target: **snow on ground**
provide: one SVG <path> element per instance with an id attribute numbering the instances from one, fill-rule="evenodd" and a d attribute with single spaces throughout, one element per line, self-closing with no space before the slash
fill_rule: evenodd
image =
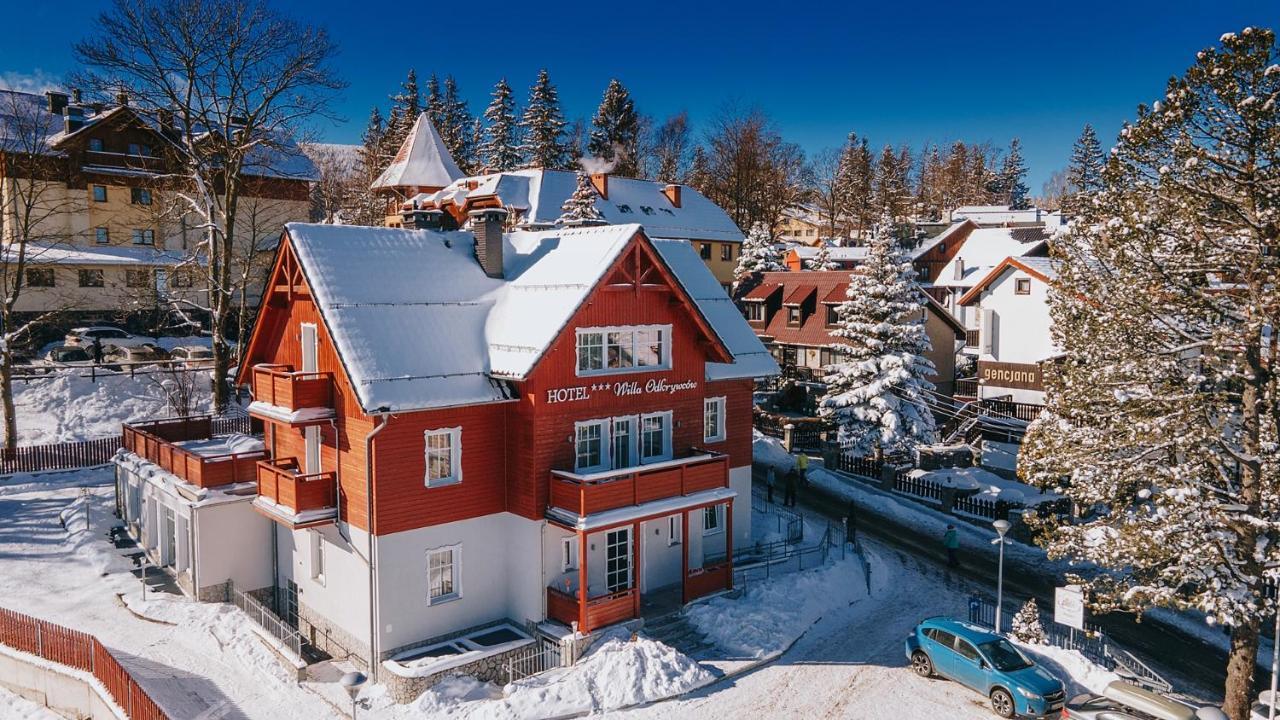
<path id="1" fill-rule="evenodd" d="M 791 468 L 794 464 L 794 459 L 785 449 L 780 440 L 763 434 L 757 429 L 753 429 L 753 461 L 760 464 L 771 465 L 783 472 Z"/>
<path id="2" fill-rule="evenodd" d="M 916 469 L 909 472 L 910 476 L 947 487 L 963 490 L 977 490 L 976 498 L 993 501 L 1000 500 L 1013 503 L 1020 503 L 1030 506 L 1058 500 L 1062 497 L 1056 493 L 1048 491 L 1013 480 L 1006 479 L 980 467 L 960 467 L 931 470 Z"/>
<path id="3" fill-rule="evenodd" d="M 15 381 L 15 401 L 18 423 L 18 440 L 20 445 L 34 445 L 90 439 L 119 433 L 121 423 L 171 415 L 162 383 L 173 381 L 170 374 L 149 369 L 132 377 L 127 373 L 99 373 L 96 378 L 82 377 L 83 370 L 64 370 L 51 376 Z M 198 390 L 192 413 L 208 412 L 211 406 L 210 384 L 207 371 L 198 371 L 193 379 Z"/>
<path id="4" fill-rule="evenodd" d="M 341 716 L 331 704 L 302 688 L 270 654 L 246 617 L 227 604 L 194 603 L 180 597 L 149 592 L 143 601 L 138 580 L 130 572 L 133 563 L 119 554 L 107 540 L 107 529 L 115 523 L 111 468 L 95 468 L 72 472 L 0 479 L 0 576 L 6 580 L 1 606 L 97 635 L 135 675 L 151 695 L 175 717 L 190 717 L 301 718 L 328 718 Z M 93 530 L 85 531 L 86 509 Z M 81 496 L 81 486 L 90 488 L 88 497 Z M 139 618 L 135 612 L 155 620 Z"/>
<path id="5" fill-rule="evenodd" d="M 984 440 L 982 444 L 981 462 L 982 466 L 1012 471 L 1016 470 L 1017 458 L 1020 446 L 1016 443 L 1007 443 L 988 440 Z"/>
<path id="6" fill-rule="evenodd" d="M 763 582 L 749 582 L 741 598 L 721 596 L 689 608 L 686 614 L 691 624 L 722 649 L 740 657 L 765 658 L 783 651 L 824 614 L 866 597 L 866 585 L 861 568 L 851 554 L 845 560 L 802 572 L 775 576 Z"/>
<path id="7" fill-rule="evenodd" d="M 714 676 L 691 659 L 666 645 L 642 636 L 633 640 L 623 630 L 608 631 L 573 668 L 555 670 L 518 681 L 501 688 L 466 677 L 449 679 L 430 689 L 413 702 L 405 705 L 392 705 L 380 686 L 365 693 L 372 703 L 371 717 L 389 719 L 436 717 L 464 718 L 468 720 L 557 717 L 582 713 L 599 713 L 671 696 L 713 682 Z"/>
<path id="8" fill-rule="evenodd" d="M 63 720 L 62 716 L 57 714 L 45 707 L 32 702 L 1 687 L 0 688 L 0 718 L 7 720 Z"/>

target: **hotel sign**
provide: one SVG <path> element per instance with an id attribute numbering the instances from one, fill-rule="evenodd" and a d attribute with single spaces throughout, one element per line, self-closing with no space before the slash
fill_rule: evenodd
<path id="1" fill-rule="evenodd" d="M 592 383 L 588 385 L 548 389 L 546 403 L 562 403 L 588 400 L 600 395 L 622 398 L 649 395 L 674 394 L 679 392 L 697 389 L 698 383 L 693 380 L 674 383 L 664 379 L 650 379 L 644 382 L 636 381 L 627 381 Z"/>
<path id="2" fill-rule="evenodd" d="M 1042 368 L 1037 364 L 1007 363 L 984 361 L 979 360 L 978 365 L 978 375 L 980 382 L 984 385 L 1004 388 L 1043 391 L 1043 383 Z"/>

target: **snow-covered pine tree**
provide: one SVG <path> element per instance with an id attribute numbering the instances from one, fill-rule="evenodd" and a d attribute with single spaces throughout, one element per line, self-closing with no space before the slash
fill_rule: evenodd
<path id="1" fill-rule="evenodd" d="M 999 175 L 1000 180 L 999 184 L 1001 193 L 1005 196 L 1001 199 L 1014 209 L 1024 209 L 1028 207 L 1027 199 L 1029 192 L 1026 182 L 1027 169 L 1021 153 L 1021 144 L 1019 138 L 1013 138 L 1010 144 L 1009 151 L 1005 157 Z"/>
<path id="2" fill-rule="evenodd" d="M 580 171 L 576 173 L 577 184 L 575 190 L 562 206 L 562 215 L 555 221 L 561 225 L 576 225 L 596 223 L 602 223 L 604 218 L 594 205 L 598 195 L 589 177 L 585 172 Z"/>
<path id="3" fill-rule="evenodd" d="M 389 115 L 384 138 L 384 147 L 392 158 L 408 135 L 421 111 L 421 97 L 414 68 L 410 69 L 400 91 L 391 97 L 392 107 Z"/>
<path id="4" fill-rule="evenodd" d="M 689 166 L 683 178 L 683 183 L 696 190 L 704 193 L 710 176 L 709 162 L 704 149 L 701 145 L 696 145 L 693 149 L 690 159 Z"/>
<path id="5" fill-rule="evenodd" d="M 785 270 L 781 255 L 775 247 L 770 229 L 763 223 L 755 223 L 743 241 L 734 274 L 734 293 L 749 284 L 752 277 L 759 273 Z"/>
<path id="6" fill-rule="evenodd" d="M 478 174 L 483 170 L 483 163 L 480 158 L 480 154 L 485 138 L 485 127 L 483 118 L 477 117 L 472 120 L 469 132 L 468 152 L 465 157 L 455 158 L 455 161 L 463 172 L 469 175 Z"/>
<path id="7" fill-rule="evenodd" d="M 519 166 L 520 155 L 518 150 L 517 127 L 515 115 L 515 106 L 510 87 L 504 77 L 495 85 L 491 102 L 483 114 L 487 124 L 484 140 L 479 150 L 479 159 L 488 171 L 505 171 L 514 169 Z"/>
<path id="8" fill-rule="evenodd" d="M 906 169 L 901 165 L 901 156 L 889 145 L 885 145 L 881 152 L 877 165 L 873 189 L 873 201 L 879 213 L 886 214 L 896 222 L 900 222 L 908 216 L 910 203 L 909 180 Z"/>
<path id="9" fill-rule="evenodd" d="M 1086 124 L 1080 136 L 1074 144 L 1067 171 L 1067 193 L 1064 199 L 1064 207 L 1071 212 L 1079 212 L 1088 197 L 1102 189 L 1102 174 L 1105 163 L 1104 151 L 1091 125 Z"/>
<path id="10" fill-rule="evenodd" d="M 434 126 L 438 129 L 441 127 L 443 119 L 443 106 L 439 79 L 434 71 L 429 77 L 427 82 L 424 109 Z"/>
<path id="11" fill-rule="evenodd" d="M 1031 598 L 1025 602 L 1012 620 L 1012 634 L 1015 639 L 1028 644 L 1041 645 L 1046 644 L 1046 633 L 1041 621 L 1039 609 L 1035 599 Z"/>
<path id="12" fill-rule="evenodd" d="M 536 81 L 530 89 L 529 100 L 520 123 L 524 140 L 520 148 L 524 166 L 549 169 L 565 169 L 570 167 L 570 154 L 564 140 L 566 122 L 561 111 L 557 90 L 550 80 L 548 72 L 545 68 L 539 71 Z"/>
<path id="13" fill-rule="evenodd" d="M 936 430 L 928 395 L 936 388 L 928 378 L 937 372 L 927 355 L 932 347 L 924 325 L 923 298 L 910 257 L 897 237 L 893 220 L 887 213 L 879 220 L 869 245 L 867 258 L 850 276 L 846 301 L 837 306 L 838 326 L 829 334 L 842 339 L 847 361 L 830 367 L 826 381 L 827 391 L 820 402 L 818 415 L 836 424 L 840 446 L 856 455 L 909 454 L 917 445 L 936 441 Z"/>
<path id="14" fill-rule="evenodd" d="M 450 75 L 444 79 L 443 90 L 439 100 L 440 114 L 436 127 L 446 148 L 457 163 L 471 156 L 474 152 L 472 145 L 472 129 L 474 121 L 465 100 L 461 98 L 455 79 Z"/>
<path id="15" fill-rule="evenodd" d="M 815 256 L 806 262 L 806 268 L 810 270 L 819 271 L 826 271 L 838 269 L 838 265 L 832 259 L 830 255 L 830 249 L 826 242 L 820 242 Z"/>
<path id="16" fill-rule="evenodd" d="M 1019 475 L 1041 486 L 1057 488 L 1088 514 L 1072 523 L 1044 528 L 1049 556 L 1093 563 L 1107 570 L 1090 579 L 1094 609 L 1196 608 L 1215 624 L 1231 628 L 1223 709 L 1232 720 L 1248 719 L 1261 623 L 1277 609 L 1264 586 L 1280 572 L 1280 454 L 1280 354 L 1277 350 L 1277 296 L 1280 168 L 1280 59 L 1273 31 L 1254 28 L 1222 36 L 1220 46 L 1198 52 L 1194 65 L 1168 82 L 1164 96 L 1124 126 L 1103 172 L 1104 187 L 1053 245 L 1058 274 L 1049 299 L 1054 343 L 1065 352 L 1046 379 L 1046 411 L 1030 428 L 1020 456 Z"/>
<path id="17" fill-rule="evenodd" d="M 616 78 L 609 83 L 593 120 L 587 148 L 588 155 L 614 163 L 613 172 L 623 176 L 633 177 L 639 174 L 639 158 L 640 120 L 628 91 Z"/>
<path id="18" fill-rule="evenodd" d="M 354 192 L 352 217 L 351 222 L 358 225 L 381 225 L 384 217 L 383 203 L 373 193 L 370 186 L 390 162 L 390 158 L 384 154 L 385 145 L 383 137 L 385 132 L 383 120 L 380 110 L 375 106 L 371 111 L 366 127 L 362 135 L 359 164 L 362 177 Z"/>

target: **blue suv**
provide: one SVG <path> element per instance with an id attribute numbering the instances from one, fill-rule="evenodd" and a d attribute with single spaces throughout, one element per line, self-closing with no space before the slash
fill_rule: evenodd
<path id="1" fill-rule="evenodd" d="M 974 625 L 949 618 L 931 618 L 920 623 L 905 641 L 906 655 L 914 672 L 926 678 L 936 674 L 960 683 L 989 697 L 992 710 L 1003 719 L 1024 716 L 1037 718 L 1057 717 L 1065 704 L 1065 687 L 1060 680 L 1036 665 L 1004 637 Z"/>

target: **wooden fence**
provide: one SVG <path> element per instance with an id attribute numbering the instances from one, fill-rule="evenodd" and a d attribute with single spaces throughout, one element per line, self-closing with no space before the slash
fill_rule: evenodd
<path id="1" fill-rule="evenodd" d="M 108 693 L 131 720 L 168 720 L 168 715 L 158 706 L 103 644 L 91 635 L 5 609 L 0 608 L 0 643 L 17 650 L 91 674 L 100 681 Z"/>
<path id="2" fill-rule="evenodd" d="M 0 475 L 57 470 L 67 470 L 100 465 L 110 462 L 116 451 L 124 445 L 121 434 L 87 440 L 32 446 L 21 446 L 9 451 L 0 451 Z M 212 434 L 251 433 L 251 419 L 247 416 L 218 418 L 212 420 Z"/>

